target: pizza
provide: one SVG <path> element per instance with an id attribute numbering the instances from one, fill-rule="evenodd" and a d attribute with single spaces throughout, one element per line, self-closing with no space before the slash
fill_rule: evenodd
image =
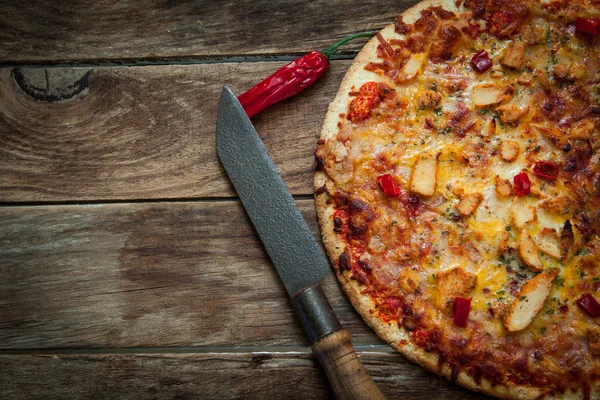
<path id="1" fill-rule="evenodd" d="M 547 1 L 479 0 L 428 0 L 410 8 L 368 42 L 355 59 L 326 115 L 316 153 L 315 197 L 323 241 L 339 281 L 356 309 L 382 339 L 414 362 L 461 385 L 502 398 L 600 398 L 600 48 L 600 4 L 599 0 Z"/>

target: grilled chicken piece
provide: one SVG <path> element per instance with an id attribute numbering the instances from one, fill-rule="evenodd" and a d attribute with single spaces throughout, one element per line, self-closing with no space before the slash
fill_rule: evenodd
<path id="1" fill-rule="evenodd" d="M 498 199 L 503 199 L 507 197 L 512 196 L 513 192 L 513 189 L 511 184 L 509 180 L 507 179 L 503 179 L 498 176 L 497 175 L 495 179 L 496 191 L 496 195 Z"/>
<path id="2" fill-rule="evenodd" d="M 520 69 L 523 61 L 526 44 L 523 42 L 514 42 L 508 45 L 502 61 L 502 65 L 506 67 L 516 69 Z"/>
<path id="3" fill-rule="evenodd" d="M 544 228 L 540 233 L 533 238 L 534 241 L 538 249 L 544 253 L 554 258 L 559 259 L 561 258 L 561 249 L 559 237 L 555 229 L 551 228 Z"/>
<path id="4" fill-rule="evenodd" d="M 584 80 L 588 75 L 588 67 L 584 64 L 576 64 L 570 68 L 570 72 L 569 75 L 571 79 L 576 80 Z"/>
<path id="5" fill-rule="evenodd" d="M 537 216 L 536 209 L 532 206 L 525 203 L 525 199 L 521 198 L 515 198 L 511 206 L 512 218 L 514 224 L 520 229 L 524 228 L 527 223 L 537 220 Z"/>
<path id="6" fill-rule="evenodd" d="M 412 192 L 424 196 L 431 196 L 435 193 L 437 178 L 437 165 L 438 167 L 437 159 L 432 157 L 420 157 L 417 161 L 413 168 L 411 179 L 410 190 Z"/>
<path id="7" fill-rule="evenodd" d="M 414 54 L 406 63 L 402 69 L 402 74 L 397 77 L 396 80 L 397 83 L 408 81 L 416 76 L 420 73 L 424 58 L 424 54 Z"/>
<path id="8" fill-rule="evenodd" d="M 496 111 L 500 112 L 499 113 L 500 119 L 503 123 L 509 124 L 513 124 L 518 123 L 521 119 L 523 117 L 529 112 L 530 108 L 529 106 L 523 107 L 525 108 L 520 108 L 513 104 L 507 104 L 496 107 Z"/>
<path id="9" fill-rule="evenodd" d="M 546 194 L 543 192 L 542 187 L 542 183 L 540 179 L 533 173 L 524 169 L 521 171 L 524 172 L 528 175 L 530 183 L 530 194 L 534 196 L 542 197 L 546 197 Z"/>
<path id="10" fill-rule="evenodd" d="M 508 162 L 514 161 L 518 156 L 520 149 L 519 143 L 512 141 L 503 141 L 501 147 L 501 155 L 502 159 Z"/>
<path id="11" fill-rule="evenodd" d="M 566 151 L 570 150 L 571 146 L 568 140 L 557 127 L 547 127 L 542 125 L 536 124 L 531 124 L 540 134 L 546 138 L 556 147 L 561 150 Z"/>
<path id="12" fill-rule="evenodd" d="M 525 329 L 533 320 L 541 308 L 548 297 L 553 280 L 558 273 L 555 268 L 551 271 L 545 271 L 530 279 L 522 286 L 518 295 L 510 304 L 508 308 L 507 314 L 504 320 L 504 325 L 509 332 L 515 332 Z"/>
<path id="13" fill-rule="evenodd" d="M 539 207 L 545 210 L 549 211 L 553 213 L 560 214 L 568 213 L 569 209 L 573 202 L 568 196 L 558 196 L 553 198 L 545 199 L 539 203 Z"/>
<path id="14" fill-rule="evenodd" d="M 582 119 L 573 125 L 570 130 L 569 138 L 574 139 L 584 140 L 588 140 L 594 131 L 595 125 L 593 122 L 587 119 Z"/>
<path id="15" fill-rule="evenodd" d="M 438 308 L 445 308 L 453 301 L 455 297 L 462 297 L 466 298 L 471 290 L 475 287 L 477 280 L 476 275 L 465 271 L 462 268 L 458 267 L 448 271 L 443 271 L 437 274 L 437 287 L 439 292 L 437 302 Z"/>
<path id="16" fill-rule="evenodd" d="M 472 92 L 471 99 L 474 105 L 478 107 L 482 107 L 496 104 L 500 103 L 508 98 L 508 94 L 510 91 L 510 87 L 503 87 L 491 84 L 485 84 L 483 85 L 475 86 Z"/>
<path id="17" fill-rule="evenodd" d="M 427 109 L 433 108 L 440 102 L 441 98 L 440 94 L 432 90 L 424 90 L 419 92 L 417 96 L 417 102 L 420 108 Z"/>
<path id="18" fill-rule="evenodd" d="M 420 277 L 418 271 L 410 267 L 404 267 L 398 275 L 397 280 L 401 289 L 408 293 L 412 293 L 416 290 L 418 286 L 420 281 Z"/>
<path id="19" fill-rule="evenodd" d="M 498 244 L 498 255 L 500 255 L 507 251 L 508 245 L 509 235 L 507 231 L 503 230 L 497 235 L 499 235 Z"/>
<path id="20" fill-rule="evenodd" d="M 543 266 L 539 255 L 539 251 L 535 243 L 531 237 L 527 232 L 522 232 L 520 236 L 518 247 L 518 252 L 521 259 L 531 271 L 538 272 L 542 270 Z"/>
<path id="21" fill-rule="evenodd" d="M 540 43 L 543 33 L 543 28 L 530 25 L 526 25 L 521 31 L 521 36 L 523 40 L 524 40 L 526 44 L 532 45 Z"/>
<path id="22" fill-rule="evenodd" d="M 563 80 L 569 76 L 570 70 L 567 66 L 562 65 L 558 64 L 560 65 L 556 65 L 553 69 L 553 74 L 554 78 L 558 81 Z"/>
<path id="23" fill-rule="evenodd" d="M 536 82 L 546 91 L 549 91 L 551 87 L 550 82 L 546 74 L 540 72 L 535 75 Z"/>
<path id="24" fill-rule="evenodd" d="M 517 78 L 517 82 L 522 85 L 527 86 L 531 86 L 532 84 L 532 77 L 530 73 L 521 73 Z"/>
<path id="25" fill-rule="evenodd" d="M 504 76 L 504 72 L 502 66 L 497 64 L 492 66 L 490 75 L 491 75 L 492 78 L 500 78 Z"/>
<path id="26" fill-rule="evenodd" d="M 492 118 L 483 122 L 481 133 L 482 137 L 488 137 L 494 135 L 496 131 L 496 123 L 495 119 Z"/>
<path id="27" fill-rule="evenodd" d="M 460 200 L 456 208 L 459 213 L 464 216 L 468 216 L 472 215 L 483 200 L 483 195 L 480 193 L 467 193 L 469 194 L 464 194 L 460 196 Z"/>

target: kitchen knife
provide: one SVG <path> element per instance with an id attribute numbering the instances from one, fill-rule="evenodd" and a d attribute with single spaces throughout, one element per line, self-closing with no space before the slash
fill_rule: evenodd
<path id="1" fill-rule="evenodd" d="M 329 270 L 328 262 L 318 246 L 307 224 L 298 210 L 292 197 L 252 124 L 233 92 L 226 85 L 222 92 L 217 122 L 216 134 L 218 155 L 245 208 L 289 295 L 294 308 L 310 340 L 313 352 L 325 371 L 336 397 L 340 399 L 386 399 L 363 367 L 354 350 L 348 332 L 341 327 L 320 286 L 320 282 Z"/>

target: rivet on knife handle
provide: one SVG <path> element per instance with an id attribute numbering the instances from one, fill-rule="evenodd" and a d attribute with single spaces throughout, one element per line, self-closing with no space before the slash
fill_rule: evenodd
<path id="1" fill-rule="evenodd" d="M 358 357 L 352 345 L 350 336 L 346 330 L 342 329 L 319 284 L 317 284 L 306 288 L 293 295 L 291 300 L 295 310 L 299 316 L 312 344 L 312 350 L 325 372 L 337 399 L 370 399 L 377 400 L 386 398 L 368 374 Z"/>

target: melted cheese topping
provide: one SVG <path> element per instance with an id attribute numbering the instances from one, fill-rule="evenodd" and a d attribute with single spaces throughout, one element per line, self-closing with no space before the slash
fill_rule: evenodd
<path id="1" fill-rule="evenodd" d="M 352 276 L 372 289 L 372 297 L 381 304 L 396 296 L 411 306 L 415 313 L 424 313 L 423 326 L 430 331 L 437 328 L 450 338 L 470 337 L 478 349 L 522 356 L 524 349 L 535 350 L 538 366 L 529 363 L 516 379 L 514 370 L 501 378 L 541 385 L 566 375 L 567 364 L 573 361 L 572 349 L 579 349 L 576 368 L 585 375 L 600 368 L 599 358 L 588 349 L 590 331 L 598 330 L 598 323 L 574 304 L 586 292 L 596 293 L 600 286 L 598 234 L 594 222 L 600 201 L 599 121 L 600 97 L 600 40 L 575 32 L 573 21 L 578 15 L 570 8 L 554 10 L 551 18 L 539 3 L 521 16 L 509 6 L 518 22 L 510 34 L 492 34 L 493 19 L 502 14 L 474 18 L 470 10 L 451 17 L 436 12 L 422 13 L 423 24 L 436 27 L 428 40 L 417 22 L 404 34 L 380 39 L 379 58 L 366 67 L 380 91 L 374 92 L 357 85 L 353 90 L 346 119 L 340 123 L 340 134 L 322 145 L 317 152 L 332 182 L 327 192 L 344 197 L 337 215 L 346 225 L 340 234 L 355 258 Z M 518 301 L 528 301 L 522 287 L 542 270 L 557 275 L 540 309 L 528 317 L 525 329 L 514 331 L 506 320 L 507 313 L 518 313 Z M 417 161 L 424 157 L 437 160 L 437 167 L 418 180 L 435 179 L 435 194 L 425 196 L 415 189 L 413 173 Z M 451 294 L 472 299 L 467 329 L 453 325 Z M 376 177 L 390 173 L 401 190 L 399 197 L 386 197 Z M 485 50 L 494 65 L 482 74 L 474 69 L 471 59 L 479 50 Z M 539 176 L 534 167 L 540 160 L 558 166 L 558 175 L 554 180 Z M 531 180 L 531 191 L 522 197 L 515 194 L 515 176 L 524 172 Z M 438 280 L 457 268 L 465 272 L 448 293 Z M 408 317 L 400 311 L 381 306 L 381 318 L 405 323 Z M 374 99 L 372 109 L 358 111 L 351 102 L 360 97 Z M 524 237 L 532 237 L 534 249 L 525 248 Z M 477 35 L 468 35 L 468 24 L 477 25 Z M 498 181 L 508 182 L 507 193 L 501 193 Z M 465 279 L 475 280 L 475 285 L 467 285 Z M 540 265 L 528 257 L 533 253 Z"/>

